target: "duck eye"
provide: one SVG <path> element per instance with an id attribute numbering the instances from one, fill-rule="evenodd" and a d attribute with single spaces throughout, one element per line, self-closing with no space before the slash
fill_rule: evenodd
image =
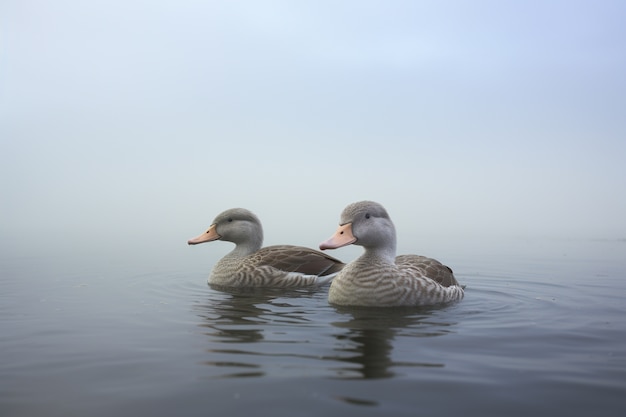
<path id="1" fill-rule="evenodd" d="M 232 218 L 228 218 L 227 220 L 228 222 L 232 222 L 234 220 Z"/>
<path id="2" fill-rule="evenodd" d="M 365 216 L 366 219 L 369 219 L 370 218 L 370 214 L 368 212 Z"/>

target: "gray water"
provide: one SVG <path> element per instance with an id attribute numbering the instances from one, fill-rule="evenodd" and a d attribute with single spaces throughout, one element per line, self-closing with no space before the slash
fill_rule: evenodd
<path id="1" fill-rule="evenodd" d="M 468 287 L 463 302 L 431 309 L 360 309 L 331 307 L 326 300 L 327 290 L 221 292 L 206 286 L 206 277 L 213 263 L 230 247 L 209 245 L 191 253 L 181 242 L 181 252 L 147 261 L 145 257 L 63 254 L 54 256 L 37 252 L 0 256 L 0 416 L 215 416 L 454 415 L 530 416 L 617 416 L 626 413 L 626 241 L 517 239 L 480 245 L 467 241 L 446 252 L 444 245 L 431 254 L 454 268 L 458 279 Z"/>

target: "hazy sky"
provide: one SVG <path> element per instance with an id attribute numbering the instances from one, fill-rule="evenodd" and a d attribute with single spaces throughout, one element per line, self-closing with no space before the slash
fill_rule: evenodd
<path id="1" fill-rule="evenodd" d="M 218 212 L 239 205 L 257 212 L 266 228 L 266 243 L 295 243 L 313 246 L 333 233 L 345 204 L 368 198 L 385 204 L 402 235 L 443 236 L 510 235 L 560 237 L 626 238 L 626 1 L 267 1 L 3 0 L 0 4 L 0 229 L 4 247 L 21 248 L 33 244 L 60 244 L 181 245 L 207 227 Z"/>

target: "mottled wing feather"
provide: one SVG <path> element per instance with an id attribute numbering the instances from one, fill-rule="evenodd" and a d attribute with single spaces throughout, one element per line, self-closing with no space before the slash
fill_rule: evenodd
<path id="1" fill-rule="evenodd" d="M 285 272 L 295 272 L 310 275 L 326 276 L 338 272 L 346 265 L 337 259 L 312 249 L 304 247 L 287 245 L 277 245 L 263 248 L 252 255 L 254 262 L 257 266 L 270 266 Z"/>
<path id="2" fill-rule="evenodd" d="M 420 275 L 425 276 L 445 287 L 459 284 L 454 275 L 452 270 L 447 266 L 434 259 L 422 256 L 414 255 L 401 255 L 396 258 L 396 265 L 402 269 L 407 269 L 418 272 Z"/>

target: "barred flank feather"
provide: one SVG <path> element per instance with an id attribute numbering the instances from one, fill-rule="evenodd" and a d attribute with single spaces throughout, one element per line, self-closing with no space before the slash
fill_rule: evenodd
<path id="1" fill-rule="evenodd" d="M 408 267 L 386 265 L 382 263 L 370 262 L 364 265 L 364 262 L 356 262 L 347 265 L 334 279 L 329 290 L 329 302 L 340 305 L 379 306 L 419 306 L 440 304 L 463 299 L 464 291 L 457 283 L 447 286 L 442 285 L 412 266 Z"/>
<path id="2" fill-rule="evenodd" d="M 264 287 L 287 288 L 317 286 L 328 284 L 344 264 L 319 252 L 307 248 L 283 245 L 263 248 L 253 254 L 243 257 L 227 255 L 215 265 L 208 280 L 209 284 L 230 287 Z"/>

